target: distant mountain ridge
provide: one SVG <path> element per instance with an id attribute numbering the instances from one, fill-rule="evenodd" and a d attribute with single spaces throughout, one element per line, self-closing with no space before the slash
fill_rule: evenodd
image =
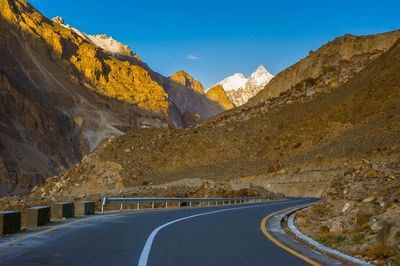
<path id="1" fill-rule="evenodd" d="M 248 77 L 241 73 L 237 73 L 222 80 L 212 87 L 213 88 L 219 85 L 221 85 L 231 102 L 237 107 L 242 105 L 248 102 L 248 100 L 254 96 L 266 86 L 274 76 L 262 65 L 261 65 Z"/>

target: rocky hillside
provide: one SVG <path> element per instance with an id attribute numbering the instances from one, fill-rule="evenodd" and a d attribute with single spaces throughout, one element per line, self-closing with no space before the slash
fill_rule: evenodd
<path id="1" fill-rule="evenodd" d="M 307 57 L 290 67 L 281 72 L 258 93 L 256 97 L 252 98 L 248 104 L 255 105 L 277 96 L 284 92 L 294 88 L 306 91 L 310 94 L 322 91 L 328 91 L 336 88 L 348 81 L 352 77 L 372 61 L 389 49 L 400 36 L 400 30 L 381 34 L 366 36 L 356 36 L 348 34 L 338 38 L 328 43 L 315 51 L 310 51 Z"/>
<path id="2" fill-rule="evenodd" d="M 58 179 L 52 179 L 43 187 L 36 189 L 32 195 L 36 197 L 61 196 L 80 196 L 96 193 L 100 195 L 109 191 L 123 191 L 132 187 L 142 188 L 150 184 L 156 186 L 166 186 L 182 180 L 200 180 L 217 181 L 236 189 L 257 186 L 294 196 L 320 196 L 334 178 L 354 167 L 362 159 L 377 160 L 382 157 L 388 161 L 399 155 L 398 138 L 400 131 L 400 110 L 398 105 L 399 97 L 400 44 L 398 41 L 392 48 L 371 60 L 361 71 L 357 72 L 342 85 L 333 90 L 313 92 L 314 87 L 309 84 L 310 94 L 302 91 L 303 87 L 291 89 L 288 93 L 255 106 L 246 106 L 223 113 L 197 127 L 186 129 L 141 130 L 111 140 Z M 356 65 L 349 64 L 341 79 L 348 75 Z M 342 69 L 340 63 L 337 69 Z M 370 36 L 373 40 L 377 36 Z"/>
<path id="3" fill-rule="evenodd" d="M 242 105 L 246 103 L 266 86 L 274 76 L 268 72 L 262 64 L 249 77 L 245 77 L 242 73 L 237 73 L 231 76 L 226 78 L 215 85 L 211 90 L 216 87 L 221 86 L 225 92 L 227 96 L 233 105 L 237 107 Z"/>
<path id="4" fill-rule="evenodd" d="M 398 265 L 400 258 L 400 161 L 384 164 L 375 164 L 364 160 L 356 167 L 350 170 L 343 175 L 337 176 L 329 189 L 324 193 L 322 203 L 310 209 L 300 212 L 297 216 L 296 223 L 302 231 L 321 242 L 351 255 L 364 258 L 369 261 L 373 261 L 375 265 Z"/>
<path id="5" fill-rule="evenodd" d="M 0 195 L 25 193 L 48 177 L 55 175 L 81 160 L 87 154 L 108 138 L 120 135 L 134 129 L 184 126 L 183 122 L 193 116 L 180 111 L 163 86 L 166 78 L 148 68 L 128 47 L 103 35 L 94 36 L 83 34 L 79 30 L 63 24 L 62 19 L 58 18 L 53 21 L 46 18 L 24 0 L 0 0 L 0 156 Z M 197 112 L 212 115 L 224 109 L 212 106 L 213 111 L 200 109 L 209 107 L 202 101 Z M 185 105 L 186 100 L 195 105 L 197 101 L 188 96 L 178 105 Z M 192 117 L 191 122 L 196 123 L 200 121 Z M 178 88 L 186 93 L 186 86 Z"/>

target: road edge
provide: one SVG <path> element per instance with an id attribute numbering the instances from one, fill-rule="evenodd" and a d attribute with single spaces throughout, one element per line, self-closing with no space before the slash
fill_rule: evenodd
<path id="1" fill-rule="evenodd" d="M 290 231 L 296 238 L 310 246 L 314 249 L 321 252 L 326 255 L 328 255 L 334 258 L 338 258 L 344 261 L 349 262 L 352 264 L 362 266 L 372 266 L 372 264 L 362 260 L 343 253 L 337 250 L 328 247 L 322 244 L 300 232 L 295 225 L 294 221 L 297 211 L 308 208 L 312 206 L 308 206 L 306 207 L 300 207 L 290 213 L 286 215 L 288 228 Z"/>
<path id="2" fill-rule="evenodd" d="M 308 203 L 278 211 L 267 216 L 261 221 L 261 228 L 264 234 L 273 242 L 282 248 L 294 255 L 313 265 L 350 265 L 371 266 L 371 264 L 362 260 L 345 254 L 325 246 L 321 244 L 300 232 L 294 224 L 295 214 L 300 210 L 309 208 L 317 203 L 315 202 L 311 203 Z M 267 234 L 271 236 L 270 238 Z"/>

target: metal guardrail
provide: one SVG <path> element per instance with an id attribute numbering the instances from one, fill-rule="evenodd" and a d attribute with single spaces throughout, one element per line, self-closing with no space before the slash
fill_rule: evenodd
<path id="1" fill-rule="evenodd" d="M 137 204 L 137 208 L 139 211 L 141 203 L 150 203 L 152 208 L 154 208 L 156 203 L 165 203 L 165 207 L 168 208 L 168 203 L 179 203 L 179 208 L 182 203 L 188 203 L 191 208 L 192 203 L 207 203 L 207 206 L 210 206 L 211 203 L 215 203 L 217 206 L 219 202 L 223 204 L 221 205 L 230 204 L 253 203 L 266 201 L 269 199 L 265 197 L 250 197 L 228 198 L 110 198 L 104 197 L 102 203 L 102 212 L 104 212 L 104 207 L 108 205 L 115 204 L 120 204 L 121 211 L 123 208 L 123 204 Z"/>

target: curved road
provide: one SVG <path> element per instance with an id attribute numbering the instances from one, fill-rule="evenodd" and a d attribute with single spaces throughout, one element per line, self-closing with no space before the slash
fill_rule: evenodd
<path id="1" fill-rule="evenodd" d="M 158 265 L 220 265 L 307 265 L 307 263 L 277 246 L 262 234 L 260 224 L 261 220 L 270 213 L 290 207 L 311 202 L 311 199 L 294 199 L 285 201 L 253 204 L 195 208 L 185 208 L 165 210 L 121 213 L 106 215 L 100 215 L 85 219 L 80 219 L 50 227 L 37 229 L 17 236 L 17 239 L 0 239 L 0 265 Z"/>

